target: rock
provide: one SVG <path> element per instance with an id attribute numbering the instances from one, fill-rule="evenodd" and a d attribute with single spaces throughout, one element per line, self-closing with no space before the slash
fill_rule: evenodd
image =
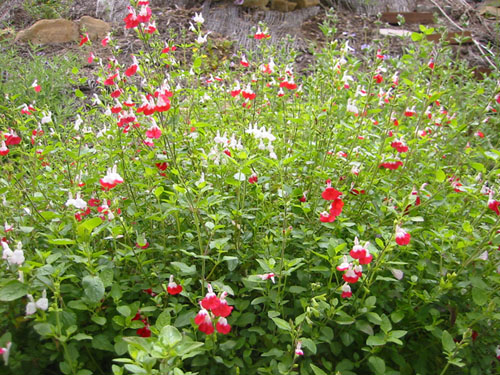
<path id="1" fill-rule="evenodd" d="M 253 8 L 258 8 L 264 10 L 268 9 L 267 8 L 267 4 L 269 3 L 269 0 L 244 0 L 244 1 L 241 6 Z"/>
<path id="2" fill-rule="evenodd" d="M 320 4 L 320 1 L 318 0 L 297 0 L 297 8 L 300 9 L 309 7 L 316 6 Z"/>
<path id="3" fill-rule="evenodd" d="M 379 32 L 380 34 L 386 36 L 391 36 L 406 37 L 411 36 L 412 32 L 412 31 L 401 29 L 385 29 L 383 28 L 379 30 Z"/>
<path id="4" fill-rule="evenodd" d="M 49 44 L 73 42 L 79 40 L 79 27 L 75 22 L 63 19 L 52 19 L 48 20 L 40 20 L 27 29 L 21 31 L 16 35 L 15 42 L 30 42 L 36 44 Z"/>
<path id="5" fill-rule="evenodd" d="M 122 22 L 125 17 L 128 13 L 127 6 L 131 4 L 129 0 L 97 0 L 96 7 L 96 17 L 104 20 L 110 22 Z"/>
<path id="6" fill-rule="evenodd" d="M 271 4 L 271 9 L 274 10 L 285 12 L 293 11 L 297 5 L 296 3 L 285 0 L 273 0 Z"/>
<path id="7" fill-rule="evenodd" d="M 111 28 L 110 24 L 104 21 L 88 16 L 83 16 L 77 21 L 80 29 L 81 33 L 87 32 L 89 37 L 91 41 L 101 40 L 110 32 Z"/>

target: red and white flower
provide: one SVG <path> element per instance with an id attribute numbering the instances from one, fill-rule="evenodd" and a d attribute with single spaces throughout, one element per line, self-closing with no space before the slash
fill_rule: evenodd
<path id="1" fill-rule="evenodd" d="M 216 328 L 217 332 L 218 332 L 225 335 L 229 333 L 231 329 L 231 325 L 229 325 L 226 318 L 224 317 L 220 317 L 217 322 L 216 324 Z"/>
<path id="2" fill-rule="evenodd" d="M 302 349 L 302 342 L 300 341 L 298 341 L 296 345 L 295 351 L 295 355 L 299 356 L 303 356 L 304 354 L 303 350 Z"/>
<path id="3" fill-rule="evenodd" d="M 348 283 L 347 282 L 342 285 L 341 290 L 342 291 L 341 298 L 349 298 L 352 296 L 352 292 L 350 287 Z"/>
<path id="4" fill-rule="evenodd" d="M 194 321 L 198 326 L 199 331 L 203 332 L 208 335 L 212 334 L 214 332 L 214 328 L 212 322 L 209 312 L 204 308 L 202 307 L 201 309 L 196 316 L 195 315 Z"/>
<path id="5" fill-rule="evenodd" d="M 100 179 L 100 182 L 103 188 L 108 190 L 113 188 L 118 184 L 120 184 L 124 182 L 123 178 L 117 173 L 117 167 L 115 164 L 112 168 L 108 168 L 107 173 L 104 177 Z"/>
<path id="6" fill-rule="evenodd" d="M 411 235 L 398 225 L 397 224 L 396 229 L 395 240 L 398 245 L 403 246 L 408 245 L 410 241 Z"/>
<path id="7" fill-rule="evenodd" d="M 219 299 L 219 304 L 215 307 L 211 309 L 211 312 L 216 316 L 225 318 L 226 317 L 230 315 L 233 309 L 233 306 L 229 306 L 226 300 L 227 292 L 224 291 Z"/>
<path id="8" fill-rule="evenodd" d="M 133 75 L 137 72 L 139 68 L 139 64 L 137 58 L 134 56 L 132 56 L 133 64 L 126 69 L 125 74 L 128 78 L 129 77 Z"/>
<path id="9" fill-rule="evenodd" d="M 41 86 L 38 84 L 37 79 L 35 79 L 32 84 L 31 86 L 37 93 L 41 91 Z"/>
<path id="10" fill-rule="evenodd" d="M 174 282 L 174 276 L 172 275 L 170 275 L 169 283 L 167 287 L 167 292 L 171 295 L 176 295 L 181 293 L 183 289 L 183 287 Z"/>
<path id="11" fill-rule="evenodd" d="M 153 121 L 153 123 L 150 128 L 146 131 L 146 136 L 151 139 L 157 139 L 161 137 L 162 133 L 161 129 L 158 127 L 155 121 Z"/>
<path id="12" fill-rule="evenodd" d="M 201 302 L 201 305 L 204 309 L 211 310 L 217 307 L 220 303 L 220 301 L 216 294 L 213 291 L 211 284 L 207 284 L 207 292 L 205 296 Z"/>

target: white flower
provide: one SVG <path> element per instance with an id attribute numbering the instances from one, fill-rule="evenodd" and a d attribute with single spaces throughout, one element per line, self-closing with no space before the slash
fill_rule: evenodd
<path id="1" fill-rule="evenodd" d="M 36 304 L 31 294 L 28 294 L 27 297 L 29 300 L 29 301 L 26 306 L 25 316 L 33 315 L 36 311 Z"/>
<path id="2" fill-rule="evenodd" d="M 77 114 L 74 126 L 74 130 L 79 132 L 80 126 L 83 122 L 83 121 L 80 115 L 78 114 Z"/>
<path id="3" fill-rule="evenodd" d="M 65 204 L 67 207 L 72 206 L 79 209 L 85 209 L 87 206 L 87 202 L 82 199 L 81 200 L 80 192 L 77 193 L 75 199 L 72 198 L 72 195 L 70 191 L 68 194 L 69 198 Z"/>
<path id="4" fill-rule="evenodd" d="M 42 293 L 42 297 L 36 301 L 36 308 L 45 311 L 48 309 L 48 300 L 46 297 L 46 290 L 44 289 Z"/>
<path id="5" fill-rule="evenodd" d="M 195 13 L 195 16 L 192 18 L 194 22 L 198 24 L 202 24 L 204 23 L 204 19 L 201 12 L 199 13 Z"/>
<path id="6" fill-rule="evenodd" d="M 209 33 L 208 33 L 206 34 L 204 35 L 206 36 L 199 35 L 196 40 L 197 43 L 199 44 L 203 44 L 207 42 L 207 38 Z"/>
<path id="7" fill-rule="evenodd" d="M 43 112 L 43 116 L 41 120 L 41 123 L 44 124 L 51 122 L 52 122 L 52 120 L 51 115 L 52 115 L 51 111 L 48 111 L 48 113 Z"/>

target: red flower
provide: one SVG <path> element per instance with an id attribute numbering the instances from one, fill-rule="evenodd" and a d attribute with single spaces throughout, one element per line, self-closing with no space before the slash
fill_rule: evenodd
<path id="1" fill-rule="evenodd" d="M 373 78 L 378 84 L 382 83 L 383 79 L 383 76 L 381 74 L 377 74 L 373 76 Z"/>
<path id="2" fill-rule="evenodd" d="M 38 84 L 36 79 L 35 79 L 31 86 L 35 91 L 35 92 L 39 93 L 41 90 L 41 86 Z"/>
<path id="3" fill-rule="evenodd" d="M 258 181 L 258 176 L 254 173 L 248 178 L 248 182 L 251 184 L 257 183 Z"/>
<path id="4" fill-rule="evenodd" d="M 397 140 L 397 139 L 391 143 L 391 147 L 397 150 L 398 153 L 406 152 L 408 151 L 408 147 L 401 138 L 401 140 Z"/>
<path id="5" fill-rule="evenodd" d="M 169 283 L 167 287 L 167 292 L 171 295 L 176 295 L 181 293 L 183 289 L 183 287 L 182 286 L 175 283 L 173 275 L 170 275 Z"/>
<path id="6" fill-rule="evenodd" d="M 147 242 L 143 245 L 138 244 L 140 243 L 136 243 L 136 248 L 145 249 L 146 249 L 150 246 L 149 242 L 145 241 Z"/>
<path id="7" fill-rule="evenodd" d="M 156 103 L 155 111 L 160 112 L 164 112 L 169 110 L 171 105 L 170 106 L 170 101 L 167 96 L 168 95 L 162 94 L 160 94 L 157 100 L 157 105 Z M 146 112 L 143 113 L 147 114 Z"/>
<path id="8" fill-rule="evenodd" d="M 332 202 L 330 210 L 330 214 L 335 216 L 339 216 L 341 214 L 344 203 L 339 197 Z"/>
<path id="9" fill-rule="evenodd" d="M 211 284 L 208 284 L 207 287 L 208 292 L 207 293 L 201 302 L 201 306 L 205 309 L 210 310 L 217 308 L 220 303 L 220 301 L 216 294 L 213 291 Z"/>
<path id="10" fill-rule="evenodd" d="M 7 146 L 12 145 L 17 145 L 20 143 L 21 139 L 21 137 L 19 137 L 15 131 L 9 128 L 9 132 L 4 135 L 5 139 L 5 143 Z"/>
<path id="11" fill-rule="evenodd" d="M 303 203 L 307 201 L 306 193 L 305 191 L 301 197 L 299 197 L 299 201 Z"/>
<path id="12" fill-rule="evenodd" d="M 134 8 L 130 6 L 128 6 L 129 13 L 128 14 L 124 19 L 124 21 L 126 25 L 126 29 L 134 28 L 138 26 L 140 22 L 139 21 L 138 19 Z"/>
<path id="13" fill-rule="evenodd" d="M 334 222 L 336 218 L 336 216 L 331 214 L 326 211 L 325 211 L 320 214 L 320 221 L 323 222 Z"/>
<path id="14" fill-rule="evenodd" d="M 363 258 L 367 255 L 367 251 L 365 247 L 369 244 L 367 242 L 364 247 L 359 244 L 359 241 L 357 237 L 355 237 L 354 244 L 353 248 L 352 249 L 349 254 L 354 259 L 359 259 Z"/>
<path id="15" fill-rule="evenodd" d="M 401 246 L 403 246 L 408 245 L 410 241 L 411 235 L 408 233 L 402 228 L 398 226 L 396 226 L 396 232 L 395 239 L 397 244 Z"/>
<path id="16" fill-rule="evenodd" d="M 393 162 L 385 162 L 381 163 L 379 167 L 380 167 L 392 170 L 397 170 L 399 167 L 403 165 L 403 162 L 401 161 L 395 161 Z"/>
<path id="17" fill-rule="evenodd" d="M 333 201 L 337 199 L 342 193 L 331 187 L 331 181 L 330 179 L 326 181 L 327 185 L 327 186 L 323 192 L 322 193 L 322 198 L 326 200 L 331 200 Z"/>
<path id="18" fill-rule="evenodd" d="M 105 189 L 110 189 L 114 188 L 117 184 L 122 183 L 124 182 L 123 178 L 117 173 L 117 169 L 116 165 L 112 168 L 108 168 L 106 176 L 100 179 L 101 186 Z"/>
<path id="19" fill-rule="evenodd" d="M 256 40 L 260 40 L 270 38 L 270 35 L 266 32 L 268 32 L 266 28 L 264 31 L 261 31 L 260 26 L 259 26 L 256 33 L 255 32 L 254 37 Z"/>
<path id="20" fill-rule="evenodd" d="M 341 298 L 350 298 L 352 296 L 352 292 L 350 287 L 348 283 L 346 282 L 341 288 L 342 291 Z"/>
<path id="21" fill-rule="evenodd" d="M 489 195 L 488 206 L 488 208 L 492 210 L 498 215 L 500 215 L 500 209 L 499 211 L 500 201 L 493 199 L 493 191 L 491 191 Z"/>
<path id="22" fill-rule="evenodd" d="M 350 268 L 343 274 L 343 278 L 346 283 L 355 283 L 358 281 L 359 277 L 359 275 L 351 268 Z"/>
<path id="23" fill-rule="evenodd" d="M 435 66 L 434 59 L 431 58 L 428 63 L 428 67 L 432 70 L 433 70 Z"/>
<path id="24" fill-rule="evenodd" d="M 248 61 L 247 61 L 245 56 L 243 55 L 240 61 L 240 65 L 242 65 L 244 67 L 248 67 L 249 65 Z"/>
<path id="25" fill-rule="evenodd" d="M 153 124 L 146 132 L 146 136 L 151 139 L 157 139 L 161 137 L 162 133 L 161 129 L 155 124 L 157 123 L 153 123 Z"/>
<path id="26" fill-rule="evenodd" d="M 0 155 L 2 156 L 6 156 L 9 152 L 10 151 L 6 146 L 6 145 L 5 141 L 2 141 L 2 144 L 0 148 Z"/>
<path id="27" fill-rule="evenodd" d="M 81 40 L 79 46 L 81 46 L 89 41 L 88 33 L 85 33 L 85 35 L 81 35 Z"/>
<path id="28" fill-rule="evenodd" d="M 110 76 L 104 81 L 104 85 L 113 85 L 115 84 L 114 79 L 118 77 L 118 73 L 116 73 Z"/>
<path id="29" fill-rule="evenodd" d="M 207 310 L 203 308 L 198 312 L 198 313 L 194 319 L 195 324 L 197 324 L 200 331 L 203 332 L 208 335 L 212 334 L 214 332 L 214 328 L 209 314 Z"/>
<path id="30" fill-rule="evenodd" d="M 136 333 L 140 336 L 146 338 L 151 336 L 151 332 L 149 328 L 150 327 L 146 325 L 142 328 L 137 329 Z"/>
<path id="31" fill-rule="evenodd" d="M 217 322 L 216 327 L 216 328 L 218 332 L 225 335 L 229 333 L 231 329 L 231 327 L 227 322 L 226 318 L 222 317 L 220 317 Z"/>
<path id="32" fill-rule="evenodd" d="M 155 163 L 156 166 L 159 170 L 164 171 L 168 168 L 168 163 L 166 162 L 162 162 L 158 163 Z"/>
<path id="33" fill-rule="evenodd" d="M 131 66 L 126 69 L 125 74 L 128 78 L 129 77 L 135 74 L 137 71 L 139 67 L 138 62 L 135 56 L 132 56 L 133 62 Z"/>
<path id="34" fill-rule="evenodd" d="M 219 300 L 219 304 L 215 307 L 211 309 L 212 313 L 216 316 L 225 318 L 226 317 L 230 315 L 233 309 L 233 306 L 229 306 L 225 298 L 227 296 L 227 292 L 223 292 Z"/>

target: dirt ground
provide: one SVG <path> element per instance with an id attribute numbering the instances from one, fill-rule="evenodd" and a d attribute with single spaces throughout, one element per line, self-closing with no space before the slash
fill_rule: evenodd
<path id="1" fill-rule="evenodd" d="M 211 31 L 210 38 L 220 41 L 233 39 L 232 50 L 239 44 L 246 48 L 252 48 L 251 38 L 247 38 L 245 34 L 260 21 L 264 21 L 269 27 L 273 43 L 283 43 L 286 34 L 292 35 L 293 47 L 302 52 L 297 63 L 303 67 L 312 62 L 310 51 L 311 43 L 319 47 L 326 40 L 319 26 L 325 19 L 325 13 L 333 7 L 337 23 L 336 39 L 350 41 L 349 45 L 357 51 L 373 43 L 381 43 L 380 28 L 403 29 L 418 32 L 418 25 L 405 24 L 400 26 L 381 23 L 376 16 L 355 13 L 346 6 L 342 6 L 342 1 L 328 0 L 316 7 L 285 13 L 239 7 L 227 0 L 214 2 L 193 0 L 151 0 L 151 5 L 159 32 L 167 38 L 168 28 L 178 33 L 187 27 L 196 12 L 202 12 L 206 20 L 204 27 Z M 443 26 L 450 32 L 458 32 L 460 28 L 472 32 L 474 43 L 460 47 L 459 54 L 461 58 L 467 60 L 470 66 L 494 69 L 494 60 L 489 51 L 498 55 L 500 40 L 500 25 L 498 20 L 487 19 L 479 14 L 477 7 L 481 4 L 476 0 L 415 0 L 419 11 L 431 11 L 438 15 L 438 21 L 433 27 Z M 23 7 L 23 0 L 0 0 L 0 29 L 8 28 L 16 32 L 31 25 L 37 21 Z M 77 19 L 84 15 L 96 16 L 96 0 L 74 0 L 65 18 Z M 400 56 L 407 42 L 397 37 L 393 37 L 384 43 L 391 56 Z M 62 53 L 66 50 L 77 50 L 77 45 L 53 45 L 44 50 L 46 54 Z M 112 26 L 116 37 L 123 39 L 124 44 L 130 43 L 121 24 L 117 24 Z M 135 45 L 130 45 L 127 52 L 133 52 Z M 442 8 L 436 7 L 436 2 Z"/>

